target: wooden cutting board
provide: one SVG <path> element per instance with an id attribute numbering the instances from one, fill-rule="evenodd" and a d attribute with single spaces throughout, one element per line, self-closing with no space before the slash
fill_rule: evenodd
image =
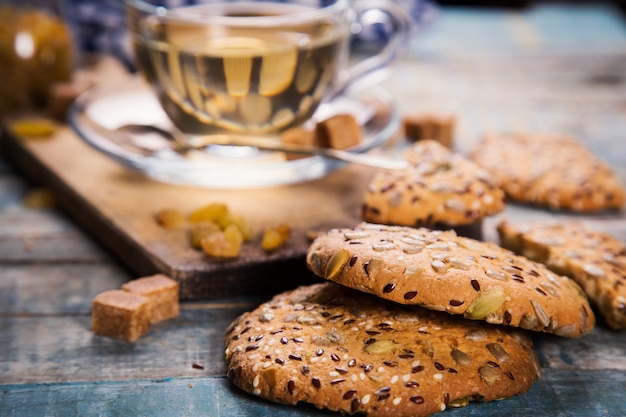
<path id="1" fill-rule="evenodd" d="M 121 166 L 87 145 L 68 126 L 60 126 L 53 136 L 43 139 L 22 139 L 8 132 L 1 140 L 3 155 L 32 180 L 53 190 L 59 205 L 67 214 L 106 247 L 138 276 L 162 272 L 180 282 L 182 299 L 198 299 L 278 290 L 316 279 L 307 269 L 304 257 L 312 233 L 334 227 L 356 225 L 364 188 L 375 171 L 366 167 L 346 166 L 321 179 L 294 185 L 242 190 L 217 190 L 159 183 Z M 166 229 L 155 223 L 154 214 L 165 207 L 188 213 L 211 202 L 225 202 L 232 212 L 242 215 L 250 223 L 255 238 L 244 246 L 240 257 L 232 260 L 215 260 L 190 247 L 187 229 Z M 287 245 L 272 253 L 266 253 L 260 248 L 261 230 L 286 222 L 293 230 Z"/>

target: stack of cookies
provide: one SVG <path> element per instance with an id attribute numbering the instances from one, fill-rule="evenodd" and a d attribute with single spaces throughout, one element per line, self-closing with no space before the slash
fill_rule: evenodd
<path id="1" fill-rule="evenodd" d="M 626 329 L 626 246 L 608 235 L 590 231 L 579 223 L 517 225 L 504 220 L 497 225 L 502 247 L 482 240 L 481 219 L 503 211 L 505 196 L 512 201 L 583 214 L 622 208 L 626 195 L 612 169 L 574 139 L 564 135 L 487 135 L 470 160 L 437 142 L 425 139 L 411 145 L 406 155 L 412 166 L 402 171 L 380 171 L 366 189 L 360 216 L 365 222 L 353 228 L 333 229 L 315 239 L 307 250 L 307 267 L 326 282 L 283 293 L 236 320 L 226 332 L 226 355 L 229 379 L 237 386 L 254 395 L 280 403 L 295 404 L 302 402 L 348 414 L 361 413 L 372 416 L 427 416 L 449 408 L 467 405 L 471 401 L 493 401 L 525 392 L 541 376 L 530 333 L 541 332 L 572 339 L 591 332 L 596 322 L 588 297 L 611 329 Z"/>
<path id="2" fill-rule="evenodd" d="M 453 231 L 363 223 L 353 228 L 332 230 L 314 240 L 307 253 L 307 265 L 312 272 L 330 282 L 303 287 L 279 295 L 233 322 L 226 334 L 226 359 L 228 363 L 228 378 L 238 387 L 256 396 L 284 404 L 310 403 L 315 406 L 350 414 L 359 413 L 374 416 L 427 416 L 450 407 L 461 407 L 472 401 L 488 401 L 510 397 L 527 391 L 540 376 L 539 367 L 528 331 L 546 332 L 565 337 L 577 337 L 591 331 L 595 323 L 594 315 L 581 288 L 568 278 L 559 275 L 536 263 L 493 244 L 459 236 Z"/>

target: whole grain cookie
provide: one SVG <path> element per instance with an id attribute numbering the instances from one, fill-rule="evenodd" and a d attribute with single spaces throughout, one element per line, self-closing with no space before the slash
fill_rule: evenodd
<path id="1" fill-rule="evenodd" d="M 582 287 L 606 321 L 609 326 L 615 329 L 626 329 L 626 244 L 606 234 L 590 230 L 578 222 L 556 223 L 543 223 L 537 222 L 527 225 L 518 226 L 503 220 L 497 228 L 503 246 L 538 262 L 544 263 L 549 268 L 557 273 L 571 277 Z"/>
<path id="2" fill-rule="evenodd" d="M 535 204 L 552 208 L 581 212 L 594 212 L 610 209 L 621 209 L 624 204 L 625 192 L 618 179 L 609 166 L 574 138 L 563 134 L 491 134 L 484 137 L 471 156 L 474 161 L 492 174 L 510 199 L 520 202 Z"/>
<path id="3" fill-rule="evenodd" d="M 406 156 L 411 165 L 408 169 L 400 171 L 380 171 L 369 184 L 365 193 L 361 214 L 363 220 L 373 223 L 410 226 L 459 226 L 475 224 L 486 216 L 498 213 L 504 209 L 504 192 L 495 183 L 488 174 L 462 155 L 454 152 L 432 140 L 425 140 L 414 145 L 407 150 Z"/>
<path id="4" fill-rule="evenodd" d="M 581 288 L 570 279 L 553 273 L 544 266 L 517 255 L 492 243 L 457 236 L 453 231 L 439 231 L 363 223 L 352 229 L 334 229 L 316 239 L 309 248 L 307 254 L 307 266 L 317 275 L 349 287 L 373 294 L 403 304 L 416 304 L 434 310 L 439 310 L 473 319 L 519 327 L 529 330 L 546 332 L 568 337 L 576 337 L 591 331 L 595 323 L 595 317 Z"/>
<path id="5" fill-rule="evenodd" d="M 529 337 L 521 332 L 457 318 L 415 307 L 402 306 L 331 283 L 323 283 L 299 288 L 279 295 L 251 312 L 243 314 L 227 329 L 226 342 L 227 376 L 232 383 L 250 393 L 275 402 L 290 404 L 306 402 L 322 408 L 349 413 L 364 413 L 369 416 L 427 416 L 450 407 L 464 406 L 471 401 L 489 401 L 508 397 L 525 392 L 539 377 L 539 366 Z"/>

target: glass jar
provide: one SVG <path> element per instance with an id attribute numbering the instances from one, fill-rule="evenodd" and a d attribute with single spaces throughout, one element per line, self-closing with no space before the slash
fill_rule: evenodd
<path id="1" fill-rule="evenodd" d="M 0 3 L 0 114 L 28 109 L 43 108 L 46 104 L 50 87 L 55 82 L 70 80 L 74 62 L 74 46 L 70 28 L 63 20 L 56 2 L 9 1 Z"/>

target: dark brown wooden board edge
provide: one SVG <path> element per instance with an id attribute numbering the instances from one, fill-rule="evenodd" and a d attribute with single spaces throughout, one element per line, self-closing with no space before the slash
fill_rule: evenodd
<path id="1" fill-rule="evenodd" d="M 130 280 L 134 275 L 144 276 L 162 272 L 179 282 L 181 300 L 196 300 L 243 295 L 271 293 L 316 281 L 314 275 L 308 271 L 305 265 L 304 254 L 295 253 L 270 263 L 251 262 L 243 266 L 204 271 L 198 270 L 184 270 L 168 265 L 139 247 L 129 237 L 106 218 L 97 214 L 89 202 L 65 182 L 52 170 L 38 159 L 20 139 L 0 124 L 0 151 L 7 162 L 34 184 L 48 188 L 52 191 L 59 209 L 89 235 L 95 239 L 130 271 Z"/>

